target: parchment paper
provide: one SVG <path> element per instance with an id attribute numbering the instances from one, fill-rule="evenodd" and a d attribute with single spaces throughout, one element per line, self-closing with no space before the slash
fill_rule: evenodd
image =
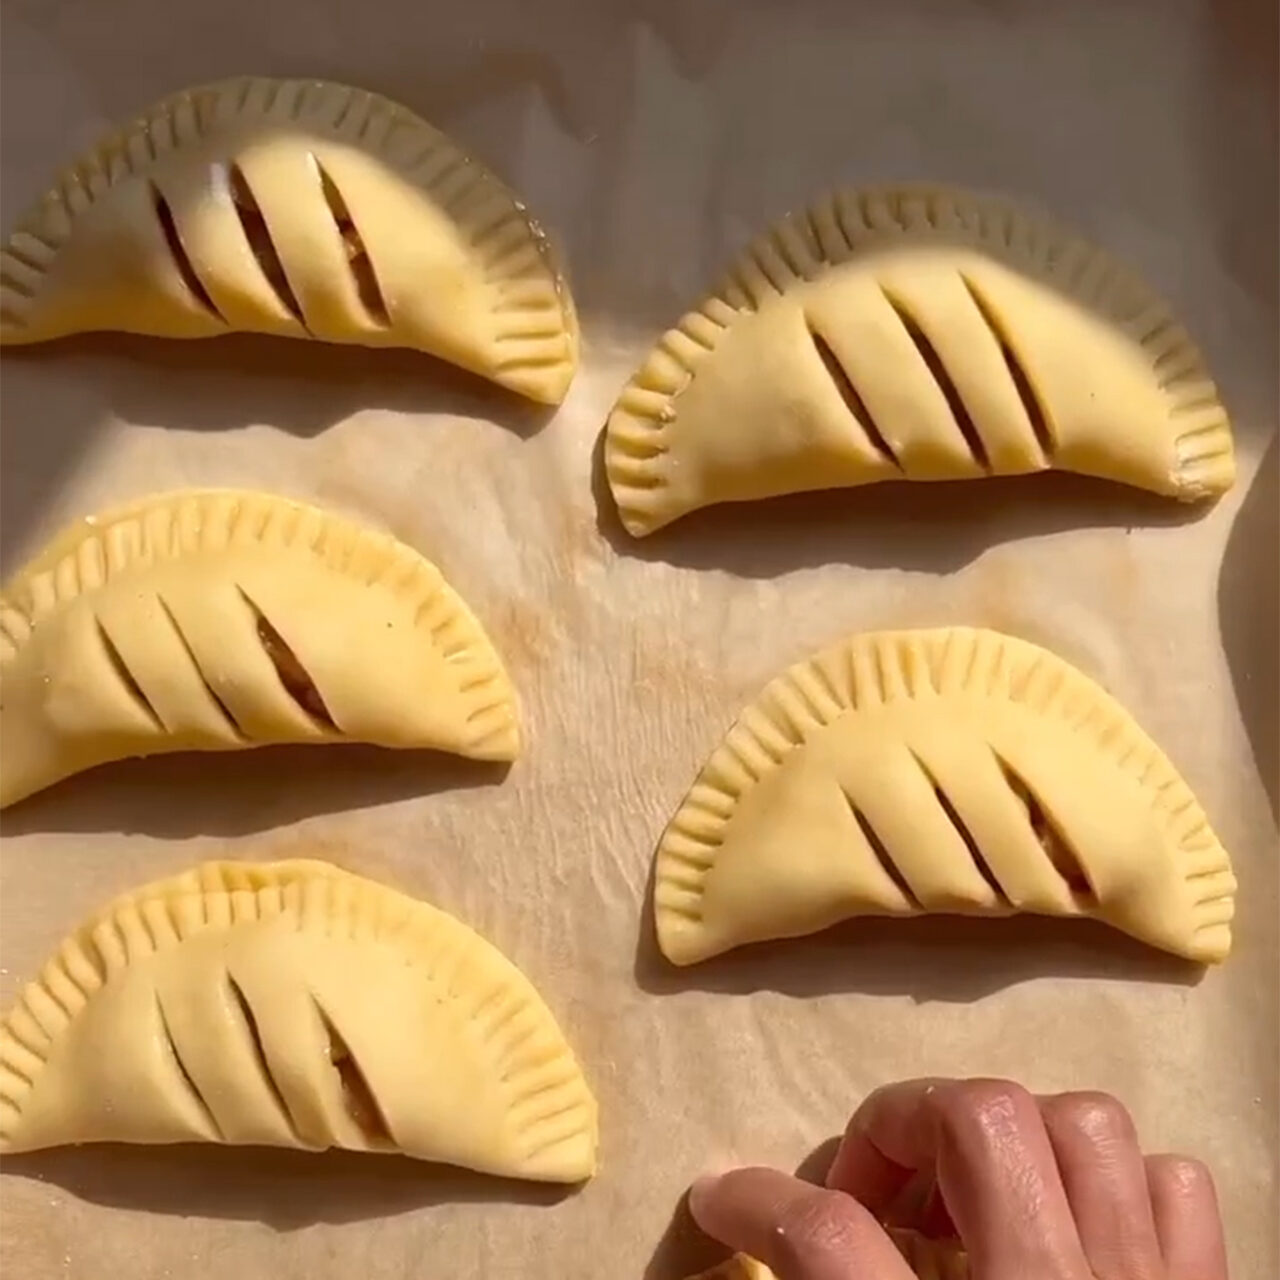
<path id="1" fill-rule="evenodd" d="M 537 983 L 576 1045 L 602 1105 L 602 1173 L 578 1194 L 528 1189 L 397 1160 L 194 1148 L 62 1151 L 6 1162 L 0 1223 L 5 1277 L 517 1278 L 672 1277 L 715 1254 L 676 1213 L 682 1188 L 708 1164 L 736 1158 L 793 1167 L 838 1129 L 867 1089 L 912 1074 L 1009 1074 L 1040 1090 L 1102 1087 L 1127 1100 L 1149 1147 L 1197 1153 L 1215 1168 L 1240 1280 L 1277 1276 L 1277 610 L 1275 10 L 1268 0 L 1035 3 L 627 3 L 497 0 L 418 4 L 385 0 L 3 0 L 3 216 L 7 227 L 58 166 L 112 123 L 184 85 L 242 72 L 334 77 L 391 94 L 448 130 L 516 186 L 565 247 L 586 330 L 585 367 L 562 411 L 543 415 L 424 358 L 250 338 L 186 344 L 94 337 L 3 358 L 2 523 L 7 571 L 65 521 L 146 492 L 182 485 L 250 485 L 314 499 L 386 527 L 434 558 L 478 612 L 508 661 L 525 706 L 529 750 L 509 774 L 412 755 L 336 749 L 140 762 L 76 780 L 7 816 L 0 869 L 0 993 L 7 1002 L 70 926 L 111 894 L 222 851 L 268 857 L 320 845 L 341 863 L 433 899 L 496 942 Z M 601 491 L 592 449 L 612 396 L 658 332 L 701 294 L 751 232 L 837 182 L 932 178 L 1003 190 L 1046 204 L 1128 259 L 1167 295 L 1204 344 L 1239 429 L 1240 483 L 1213 511 L 1189 512 L 1110 486 L 1052 478 L 835 494 L 695 517 L 642 544 L 622 536 Z M 655 956 L 644 906 L 652 845 L 697 768 L 743 703 L 782 666 L 855 629 L 954 622 L 997 626 L 1049 645 L 1109 686 L 1171 754 L 1207 806 L 1241 879 L 1236 949 L 1226 967 L 1203 976 L 1099 928 L 1047 921 L 864 923 L 677 973 Z"/>

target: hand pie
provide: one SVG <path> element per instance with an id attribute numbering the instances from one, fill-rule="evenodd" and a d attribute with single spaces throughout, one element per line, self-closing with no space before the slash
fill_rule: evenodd
<path id="1" fill-rule="evenodd" d="M 958 628 L 869 634 L 845 641 L 784 672 L 744 711 L 707 763 L 662 838 L 656 856 L 654 899 L 658 941 L 668 959 L 688 965 L 749 942 L 808 934 L 850 917 L 941 912 L 994 916 L 1021 912 L 1097 918 L 1149 944 L 1203 963 L 1222 961 L 1230 951 L 1235 882 L 1228 857 L 1191 792 L 1165 756 L 1111 696 L 1061 659 L 1029 643 L 989 631 Z"/>
<path id="2" fill-rule="evenodd" d="M 533 986 L 497 950 L 445 912 L 322 862 L 300 860 L 275 863 L 211 863 L 121 897 L 66 940 L 0 1026 L 0 1152 L 93 1142 L 171 1143 L 195 1141 L 394 1152 L 507 1176 L 561 1182 L 583 1181 L 595 1172 L 596 1107 L 572 1052 Z"/>
<path id="3" fill-rule="evenodd" d="M 626 529 L 640 537 L 703 505 L 896 479 L 941 480 L 1061 469 L 1102 477 L 1192 501 L 1222 493 L 1234 480 L 1233 446 L 1227 417 L 1196 348 L 1162 303 L 1125 268 L 1054 223 L 1019 213 L 1003 200 L 928 187 L 837 193 L 803 214 L 789 217 L 749 248 L 719 289 L 666 335 L 623 392 L 608 421 L 604 450 L 608 479 Z"/>
<path id="4" fill-rule="evenodd" d="M 901 1254 L 919 1280 L 969 1280 L 970 1273 L 966 1254 L 955 1243 L 930 1239 L 912 1230 L 887 1228 L 888 1233 Z M 758 1261 L 744 1254 L 736 1254 L 724 1263 L 689 1280 L 776 1280 L 774 1273 Z"/>
<path id="5" fill-rule="evenodd" d="M 83 769 L 121 758 L 187 750 L 226 750 L 266 744 L 359 741 L 391 747 L 435 748 L 485 760 L 511 760 L 519 749 L 514 693 L 500 660 L 478 623 L 431 563 L 395 540 L 309 506 L 270 495 L 230 491 L 198 491 L 154 496 L 67 530 L 6 586 L 0 598 L 0 808 Z"/>
<path id="6" fill-rule="evenodd" d="M 408 347 L 431 353 L 541 402 L 560 403 L 577 366 L 578 332 L 574 309 L 541 228 L 499 180 L 423 120 L 381 96 L 321 81 L 241 77 L 178 93 L 108 138 L 62 173 L 0 252 L 0 342 L 28 344 L 82 331 L 115 330 L 177 338 L 209 337 L 240 330 L 380 347 Z"/>

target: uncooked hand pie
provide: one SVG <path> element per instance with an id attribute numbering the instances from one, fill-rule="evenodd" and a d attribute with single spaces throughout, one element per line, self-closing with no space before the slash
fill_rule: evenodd
<path id="1" fill-rule="evenodd" d="M 89 330 L 116 330 L 178 338 L 208 337 L 239 330 L 373 346 L 410 347 L 434 354 L 542 402 L 562 401 L 577 364 L 578 332 L 574 307 L 541 228 L 497 178 L 419 117 L 378 95 L 320 81 L 242 77 L 178 93 L 106 140 L 65 170 L 0 251 L 0 342 L 25 344 Z"/>
<path id="2" fill-rule="evenodd" d="M 125 757 L 189 750 L 226 750 L 266 744 L 359 741 L 391 747 L 435 748 L 485 760 L 513 760 L 519 746 L 515 696 L 501 661 L 477 621 L 433 565 L 403 544 L 332 514 L 276 496 L 234 491 L 194 491 L 154 496 L 69 529 L 17 575 L 0 596 L 0 807 L 82 770 Z"/>
<path id="3" fill-rule="evenodd" d="M 888 1233 L 918 1280 L 969 1280 L 968 1257 L 956 1242 L 932 1240 L 914 1231 L 890 1228 Z M 744 1254 L 736 1254 L 725 1262 L 689 1280 L 776 1280 L 774 1273 L 760 1262 Z"/>
<path id="4" fill-rule="evenodd" d="M 67 939 L 0 1026 L 0 1152 L 102 1141 L 145 1143 L 207 1142 L 394 1152 L 512 1177 L 575 1183 L 594 1174 L 597 1136 L 596 1106 L 572 1052 L 533 986 L 502 954 L 453 918 L 426 904 L 318 861 L 213 863 L 123 896 Z"/>
<path id="5" fill-rule="evenodd" d="M 686 965 L 753 941 L 804 935 L 853 916 L 944 912 L 993 916 L 1020 912 L 1095 917 L 1146 942 L 1200 962 L 1220 962 L 1229 952 L 1236 883 L 1228 859 L 1193 794 L 1166 757 L 1115 700 L 1067 663 L 1035 645 L 990 631 L 958 628 L 867 634 L 836 645 L 777 677 L 741 716 L 712 756 L 663 835 L 656 856 L 654 899 L 658 940 L 668 959 Z"/>
<path id="6" fill-rule="evenodd" d="M 718 290 L 665 336 L 623 392 L 608 421 L 604 451 L 609 482 L 626 529 L 640 537 L 703 505 L 896 479 L 933 480 L 1064 470 L 1110 479 L 1191 501 L 1226 491 L 1235 473 L 1228 419 L 1195 345 L 1158 297 L 1112 258 L 1046 219 L 1022 214 L 1001 199 L 929 187 L 841 192 L 780 224 L 750 247 Z"/>

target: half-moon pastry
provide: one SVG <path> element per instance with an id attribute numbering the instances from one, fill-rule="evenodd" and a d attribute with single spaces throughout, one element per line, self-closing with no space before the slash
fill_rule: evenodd
<path id="1" fill-rule="evenodd" d="M 519 745 L 515 694 L 498 656 L 479 624 L 436 567 L 406 545 L 331 513 L 270 494 L 215 490 L 159 494 L 67 529 L 0 593 L 0 808 L 83 769 L 127 757 L 190 750 L 228 750 L 268 744 L 356 741 L 391 747 L 433 748 L 485 760 L 513 760 Z"/>
<path id="2" fill-rule="evenodd" d="M 1002 199 L 927 186 L 840 192 L 787 219 L 751 245 L 716 291 L 665 335 L 622 393 L 607 422 L 604 453 L 609 482 L 625 528 L 641 537 L 704 505 L 899 479 L 938 480 L 1065 470 L 1109 479 L 1190 501 L 1218 495 L 1234 481 L 1234 455 L 1229 421 L 1199 352 L 1164 303 L 1117 261 L 1046 218 L 1024 214 Z"/>
<path id="3" fill-rule="evenodd" d="M 744 711 L 711 757 L 663 835 L 655 858 L 654 901 L 659 946 L 674 964 L 692 964 L 748 942 L 804 935 L 854 916 L 941 913 L 998 916 L 1021 912 L 1097 918 L 1151 945 L 1203 963 L 1222 961 L 1229 952 L 1236 883 L 1228 857 L 1186 782 L 1123 708 L 1096 684 L 1049 651 L 991 630 L 949 629 L 865 634 L 840 643 L 783 673 Z"/>
<path id="4" fill-rule="evenodd" d="M 0 1025 L 0 1151 L 18 1152 L 58 1145 L 108 1141 L 139 1143 L 208 1142 L 395 1152 L 513 1177 L 563 1182 L 586 1180 L 596 1170 L 597 1108 L 571 1050 L 547 1008 L 525 977 L 493 947 L 443 911 L 325 863 L 300 860 L 275 863 L 212 863 L 122 896 L 68 938 Z"/>
<path id="5" fill-rule="evenodd" d="M 408 347 L 431 353 L 541 402 L 562 401 L 577 365 L 578 327 L 572 300 L 542 231 L 523 205 L 495 176 L 409 110 L 376 94 L 321 81 L 239 77 L 179 93 L 159 103 L 66 168 L 0 251 L 0 343 L 32 343 L 82 331 L 113 330 L 185 339 L 248 331 L 377 347 Z"/>

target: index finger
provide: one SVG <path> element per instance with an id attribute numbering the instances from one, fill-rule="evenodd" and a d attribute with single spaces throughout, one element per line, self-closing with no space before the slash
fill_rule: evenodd
<path id="1" fill-rule="evenodd" d="M 895 1194 L 916 1171 L 932 1172 L 976 1273 L 1004 1276 L 1072 1277 L 1089 1272 L 1038 1104 L 1028 1091 L 1007 1081 L 980 1080 L 917 1080 L 889 1086 L 870 1095 L 854 1115 L 828 1179 L 828 1185 L 848 1192 L 879 1213 L 887 1192 Z"/>
<path id="2" fill-rule="evenodd" d="M 907 1099 L 920 1099 L 927 1091 L 949 1082 L 943 1079 L 930 1077 L 901 1082 L 875 1091 L 867 1097 L 851 1118 L 826 1176 L 826 1184 L 830 1189 L 844 1191 L 865 1205 L 880 1218 L 886 1217 L 912 1181 L 922 1170 L 921 1166 L 906 1165 L 891 1158 L 871 1136 L 866 1127 L 866 1115 L 874 1102 L 877 1111 L 884 1105 L 878 1100 L 888 1093 L 902 1100 L 898 1105 L 905 1107 L 912 1105 Z M 894 1151 L 903 1151 L 903 1143 L 892 1143 Z M 931 1161 L 923 1170 L 932 1175 L 933 1169 Z"/>
<path id="3" fill-rule="evenodd" d="M 847 1280 L 852 1275 L 881 1277 L 885 1280 L 909 1280 L 911 1274 L 894 1244 L 867 1210 L 849 1197 L 817 1187 L 780 1172 L 764 1168 L 742 1168 L 716 1177 L 699 1180 L 690 1190 L 689 1205 L 696 1222 L 708 1234 L 737 1251 L 760 1260 L 782 1280 Z"/>

